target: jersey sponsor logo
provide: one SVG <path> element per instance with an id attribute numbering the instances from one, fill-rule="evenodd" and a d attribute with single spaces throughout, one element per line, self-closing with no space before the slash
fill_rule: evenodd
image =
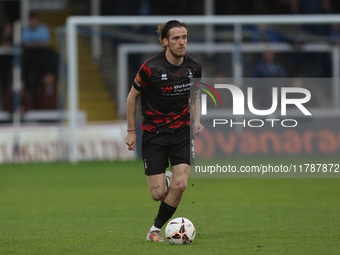
<path id="1" fill-rule="evenodd" d="M 163 95 L 172 96 L 183 95 L 189 92 L 190 90 L 190 84 L 180 84 L 182 85 L 177 85 L 161 86 L 161 89 L 163 93 Z M 170 93 L 172 94 L 169 94 Z"/>
<path id="2" fill-rule="evenodd" d="M 171 93 L 169 92 L 173 91 L 173 86 L 162 86 L 161 88 L 163 93 Z"/>

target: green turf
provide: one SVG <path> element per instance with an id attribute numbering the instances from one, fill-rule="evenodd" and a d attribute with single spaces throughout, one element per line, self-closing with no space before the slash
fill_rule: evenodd
<path id="1" fill-rule="evenodd" d="M 185 195 L 174 217 L 183 216 L 189 218 L 195 225 L 198 233 L 193 244 L 182 246 L 176 246 L 165 243 L 146 243 L 145 237 L 158 208 L 158 203 L 151 200 L 142 167 L 142 162 L 94 162 L 71 165 L 65 163 L 45 164 L 0 165 L 0 254 L 46 254 L 50 255 L 57 254 L 187 254 L 308 254 L 340 254 L 340 179 L 190 179 Z"/>

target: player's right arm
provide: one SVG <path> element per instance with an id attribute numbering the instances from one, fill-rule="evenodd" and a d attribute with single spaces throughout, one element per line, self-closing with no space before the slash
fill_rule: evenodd
<path id="1" fill-rule="evenodd" d="M 136 141 L 135 120 L 136 113 L 137 103 L 138 98 L 141 93 L 132 86 L 132 87 L 127 98 L 126 106 L 127 124 L 127 134 L 124 140 L 127 145 L 129 150 L 135 150 Z"/>

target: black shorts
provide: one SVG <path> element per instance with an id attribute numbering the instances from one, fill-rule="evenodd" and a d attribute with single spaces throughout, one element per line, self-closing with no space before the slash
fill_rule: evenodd
<path id="1" fill-rule="evenodd" d="M 169 159 L 172 166 L 177 165 L 183 163 L 190 165 L 193 158 L 192 145 L 191 147 L 192 142 L 190 136 L 190 127 L 187 128 L 180 129 L 173 132 L 166 132 L 162 133 L 146 132 L 143 133 L 142 146 L 142 156 L 144 164 L 145 171 L 145 175 L 154 175 L 164 173 L 169 165 Z"/>

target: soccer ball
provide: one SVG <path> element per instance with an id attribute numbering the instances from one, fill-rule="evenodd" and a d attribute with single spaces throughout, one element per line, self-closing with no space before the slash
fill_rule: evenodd
<path id="1" fill-rule="evenodd" d="M 195 227 L 191 221 L 187 219 L 182 217 L 177 217 L 179 218 L 172 219 L 167 225 L 165 229 L 165 235 L 170 244 L 188 244 L 192 242 L 194 240 L 196 231 L 195 232 Z"/>

